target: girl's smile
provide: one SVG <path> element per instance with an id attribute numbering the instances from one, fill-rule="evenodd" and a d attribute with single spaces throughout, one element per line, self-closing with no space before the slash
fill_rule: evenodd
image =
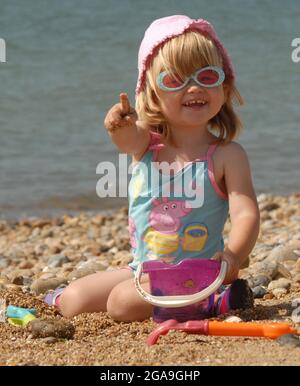
<path id="1" fill-rule="evenodd" d="M 186 130 L 188 129 L 206 127 L 209 122 L 221 109 L 225 101 L 224 87 L 222 85 L 208 89 L 197 85 L 195 82 L 191 81 L 184 89 L 172 92 L 158 90 L 161 110 L 165 118 L 169 123 L 172 128 L 181 128 Z"/>
<path id="2" fill-rule="evenodd" d="M 190 108 L 194 110 L 202 109 L 207 103 L 208 102 L 202 99 L 192 99 L 190 100 L 189 100 L 184 103 L 183 104 L 184 107 Z"/>

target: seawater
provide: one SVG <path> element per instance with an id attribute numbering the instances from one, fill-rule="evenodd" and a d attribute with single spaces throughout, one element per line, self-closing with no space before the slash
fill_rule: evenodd
<path id="1" fill-rule="evenodd" d="M 173 0 L 151 2 L 144 0 L 92 0 L 85 2 L 78 0 L 27 1 L 1 0 L 0 15 L 0 37 L 6 42 L 6 63 L 0 63 L 0 166 L 0 216 L 46 213 L 88 209 L 97 211 L 126 204 L 126 199 L 101 198 L 96 197 L 96 185 L 99 178 L 96 174 L 97 163 L 104 161 L 118 162 L 118 153 L 102 125 L 106 112 L 117 101 L 120 91 L 127 91 L 133 104 L 137 72 L 137 51 L 145 30 L 154 19 L 173 14 L 185 14 L 195 18 L 205 18 L 212 23 L 231 55 L 236 68 L 239 90 L 247 103 L 239 110 L 244 123 L 244 130 L 238 140 L 248 152 L 256 193 L 267 192 L 286 195 L 300 190 L 299 152 L 300 92 L 300 64 L 292 61 L 292 40 L 300 35 L 300 4 L 298 0 L 274 1 L 251 0 L 244 2 L 237 0 L 218 1 L 206 0 L 181 1 Z"/>

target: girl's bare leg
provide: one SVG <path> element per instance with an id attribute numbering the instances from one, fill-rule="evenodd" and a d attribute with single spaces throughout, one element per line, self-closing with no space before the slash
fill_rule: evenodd
<path id="1" fill-rule="evenodd" d="M 70 285 L 65 289 L 60 297 L 59 306 L 61 313 L 66 317 L 71 317 L 81 313 L 107 311 L 107 301 L 110 293 L 115 286 L 122 282 L 133 278 L 133 272 L 128 269 L 116 269 L 118 270 L 110 271 L 100 272 L 83 277 L 70 283 Z"/>
<path id="2" fill-rule="evenodd" d="M 137 321 L 141 321 L 148 318 L 152 315 L 152 311 L 153 307 L 152 305 L 144 301 L 137 291 L 134 285 L 133 279 L 128 279 L 117 284 L 112 290 L 109 295 L 107 303 L 107 311 L 114 320 L 126 322 Z M 148 275 L 144 275 L 141 280 L 141 284 L 142 288 L 148 292 L 150 291 L 149 280 Z"/>

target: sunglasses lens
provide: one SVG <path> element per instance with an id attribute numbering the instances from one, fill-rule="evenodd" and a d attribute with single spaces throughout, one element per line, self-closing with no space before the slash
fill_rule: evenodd
<path id="1" fill-rule="evenodd" d="M 207 70 L 202 71 L 198 74 L 197 79 L 201 84 L 208 85 L 213 85 L 217 83 L 219 79 L 219 73 L 213 69 L 205 69 Z"/>
<path id="2" fill-rule="evenodd" d="M 184 81 L 180 80 L 178 76 L 171 75 L 169 74 L 165 74 L 162 80 L 163 86 L 169 89 L 174 89 L 179 87 L 182 86 L 183 82 Z"/>

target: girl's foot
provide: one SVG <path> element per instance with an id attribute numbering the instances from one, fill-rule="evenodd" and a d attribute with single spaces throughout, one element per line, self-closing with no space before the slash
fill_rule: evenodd
<path id="1" fill-rule="evenodd" d="M 44 300 L 48 305 L 53 306 L 58 306 L 59 304 L 59 300 L 60 296 L 65 288 L 66 287 L 61 287 L 57 288 L 53 291 L 50 292 L 45 296 Z"/>
<path id="2" fill-rule="evenodd" d="M 220 294 L 215 304 L 215 315 L 225 314 L 231 310 L 240 309 L 244 309 L 253 308 L 254 304 L 254 300 L 252 291 L 247 281 L 243 279 L 237 279 L 231 284 L 229 288 L 228 288 Z"/>

